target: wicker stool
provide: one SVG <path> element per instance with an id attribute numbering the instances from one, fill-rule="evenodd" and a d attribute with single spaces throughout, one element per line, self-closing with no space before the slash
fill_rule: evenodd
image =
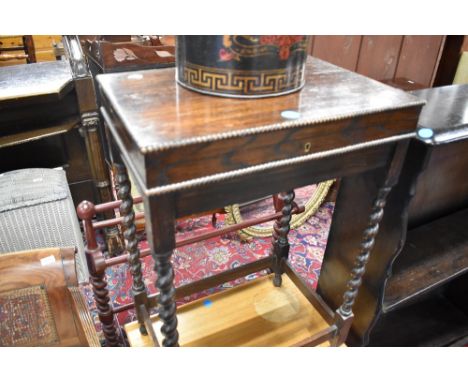
<path id="1" fill-rule="evenodd" d="M 79 283 L 88 281 L 89 274 L 87 270 L 82 237 L 64 170 L 33 168 L 12 171 L 0 174 L 0 254 L 41 248 L 56 247 L 77 247 L 76 262 Z"/>

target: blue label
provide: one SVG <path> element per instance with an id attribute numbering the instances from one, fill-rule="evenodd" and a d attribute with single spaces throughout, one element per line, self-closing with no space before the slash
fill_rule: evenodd
<path id="1" fill-rule="evenodd" d="M 428 128 L 420 128 L 417 133 L 419 137 L 426 139 L 433 137 L 434 133 L 432 129 Z"/>
<path id="2" fill-rule="evenodd" d="M 301 114 L 299 112 L 292 110 L 285 110 L 281 112 L 281 116 L 286 119 L 296 119 L 300 118 Z"/>

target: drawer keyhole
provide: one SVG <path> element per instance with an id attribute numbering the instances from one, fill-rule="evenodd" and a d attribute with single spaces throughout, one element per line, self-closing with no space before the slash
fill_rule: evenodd
<path id="1" fill-rule="evenodd" d="M 311 144 L 312 143 L 308 142 L 306 144 L 305 142 L 304 148 L 304 152 L 306 153 L 310 152 L 311 148 Z"/>

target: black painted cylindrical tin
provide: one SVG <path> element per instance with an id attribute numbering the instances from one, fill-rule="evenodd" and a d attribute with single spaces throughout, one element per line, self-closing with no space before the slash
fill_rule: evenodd
<path id="1" fill-rule="evenodd" d="M 178 36 L 176 40 L 176 65 L 177 71 L 176 78 L 179 84 L 185 87 L 202 93 L 226 97 L 253 98 L 276 96 L 293 92 L 302 88 L 304 84 L 304 72 L 307 55 L 308 36 L 262 35 L 241 35 L 191 36 Z"/>

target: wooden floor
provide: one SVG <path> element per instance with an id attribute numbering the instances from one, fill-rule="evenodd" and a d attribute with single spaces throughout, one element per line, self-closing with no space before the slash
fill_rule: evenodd
<path id="1" fill-rule="evenodd" d="M 328 327 L 327 323 L 297 288 L 287 275 L 283 275 L 283 284 L 281 288 L 275 288 L 272 283 L 272 274 L 263 277 L 226 291 L 221 292 L 185 305 L 178 309 L 178 327 L 180 338 L 179 342 L 181 346 L 291 346 Z M 154 346 L 150 337 L 140 335 L 137 322 L 133 322 L 124 326 L 131 346 Z M 153 323 L 160 345 L 163 339 L 160 330 L 161 324 L 157 317 L 152 317 Z"/>

